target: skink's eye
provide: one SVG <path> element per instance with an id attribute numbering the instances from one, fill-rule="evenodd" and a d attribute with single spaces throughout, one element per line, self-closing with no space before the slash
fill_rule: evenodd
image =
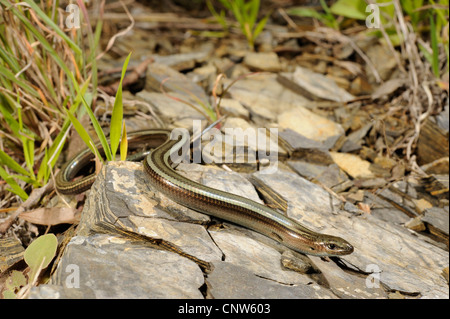
<path id="1" fill-rule="evenodd" d="M 338 247 L 334 244 L 332 243 L 328 243 L 330 244 L 327 244 L 327 248 L 331 250 L 334 250 Z"/>

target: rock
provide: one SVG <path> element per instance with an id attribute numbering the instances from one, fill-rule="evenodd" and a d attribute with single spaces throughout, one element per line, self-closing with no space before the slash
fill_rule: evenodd
<path id="1" fill-rule="evenodd" d="M 357 96 L 365 95 L 369 95 L 373 92 L 373 88 L 372 87 L 368 82 L 365 77 L 361 76 L 358 76 L 351 82 L 350 87 L 350 93 Z"/>
<path id="2" fill-rule="evenodd" d="M 333 159 L 338 166 L 353 178 L 374 178 L 375 176 L 370 169 L 370 163 L 353 154 L 346 153 L 330 152 L 330 154 Z"/>
<path id="3" fill-rule="evenodd" d="M 300 175 L 308 179 L 312 179 L 318 176 L 319 176 L 327 170 L 328 166 L 306 162 L 304 161 L 288 161 L 288 165 L 296 172 Z"/>
<path id="4" fill-rule="evenodd" d="M 361 149 L 362 143 L 364 142 L 363 138 L 367 135 L 368 131 L 372 128 L 373 124 L 370 123 L 365 125 L 361 128 L 351 133 L 347 136 L 345 137 L 345 141 L 340 150 L 343 154 L 344 153 L 355 151 Z"/>
<path id="5" fill-rule="evenodd" d="M 443 157 L 432 162 L 421 166 L 421 169 L 426 173 L 432 175 L 432 174 L 441 175 L 449 175 L 449 157 Z"/>
<path id="6" fill-rule="evenodd" d="M 335 81 L 321 74 L 313 72 L 311 70 L 297 66 L 295 72 L 291 73 L 281 73 L 280 76 L 284 85 L 302 94 L 306 94 L 310 97 L 317 98 L 339 102 L 347 102 L 355 99 L 355 97 L 337 85 Z"/>
<path id="7" fill-rule="evenodd" d="M 347 174 L 346 174 L 335 164 L 331 164 L 323 171 L 317 176 L 316 176 L 314 180 L 320 182 L 321 184 L 333 189 L 338 186 L 343 184 L 349 181 Z"/>
<path id="8" fill-rule="evenodd" d="M 271 74 L 263 73 L 246 77 L 236 82 L 230 87 L 229 92 L 232 98 L 238 101 L 250 112 L 253 121 L 256 125 L 267 126 L 267 121 L 275 122 L 278 114 L 283 111 L 291 109 L 296 106 L 307 106 L 309 101 L 300 95 L 288 90 L 278 82 L 276 74 Z M 227 86 L 231 84 L 231 80 L 224 80 L 224 85 Z"/>
<path id="9" fill-rule="evenodd" d="M 331 233 L 343 237 L 355 246 L 355 251 L 351 254 L 340 259 L 358 269 L 374 274 L 371 276 L 366 274 L 364 278 L 369 285 L 364 288 L 364 281 L 343 280 L 340 287 L 332 283 L 339 283 L 338 279 L 347 276 L 338 272 L 324 270 L 328 264 L 320 264 L 317 258 L 312 258 L 317 267 L 321 270 L 329 282 L 331 287 L 339 287 L 339 296 L 373 297 L 373 285 L 378 281 L 379 286 L 414 294 L 419 293 L 422 298 L 448 298 L 449 291 L 447 283 L 441 275 L 442 269 L 448 266 L 448 252 L 413 235 L 400 224 L 385 221 L 367 214 L 359 215 L 348 215 L 338 209 L 340 203 L 317 185 L 313 185 L 292 173 L 280 172 L 275 175 L 267 175 L 253 174 L 272 187 L 287 200 L 289 204 L 288 215 L 299 220 L 305 225 L 325 233 Z M 327 274 L 334 274 L 332 278 Z"/>
<path id="10" fill-rule="evenodd" d="M 175 70 L 180 71 L 188 69 L 192 69 L 198 63 L 205 62 L 210 56 L 214 49 L 214 45 L 212 43 L 208 43 L 199 50 L 187 53 L 182 53 L 162 56 L 156 55 L 151 55 L 154 59 L 154 63 L 164 65 L 170 67 Z"/>
<path id="11" fill-rule="evenodd" d="M 87 237 L 81 236 L 74 237 L 68 245 L 63 258 L 56 271 L 56 275 L 52 279 L 51 284 L 62 287 L 60 298 L 128 298 L 204 298 L 198 288 L 205 283 L 202 272 L 194 262 L 171 252 L 153 249 L 145 249 L 141 246 L 132 243 L 119 237 L 115 237 L 109 234 L 102 234 Z M 74 275 L 78 274 L 78 278 Z"/>
<path id="12" fill-rule="evenodd" d="M 232 99 L 223 98 L 221 101 L 220 106 L 220 111 L 222 115 L 228 115 L 232 117 L 237 117 L 242 118 L 248 120 L 249 118 L 249 111 L 243 107 L 241 103 L 239 101 Z"/>
<path id="13" fill-rule="evenodd" d="M 209 262 L 211 261 L 220 259 L 222 254 L 214 243 L 211 242 L 209 235 L 203 226 L 189 223 L 163 219 L 159 218 L 149 218 L 137 216 L 130 216 L 129 219 L 134 224 L 132 228 L 137 230 L 138 233 L 149 237 L 162 238 L 175 245 L 185 252 L 195 256 L 202 260 Z"/>
<path id="14" fill-rule="evenodd" d="M 285 111 L 278 115 L 278 122 L 281 129 L 290 129 L 310 139 L 324 143 L 328 146 L 333 145 L 344 132 L 343 128 L 339 125 L 326 118 L 316 114 L 300 106 L 298 106 L 290 110 Z"/>
<path id="15" fill-rule="evenodd" d="M 181 120 L 187 119 L 186 125 L 180 126 L 191 128 L 192 126 L 192 120 L 196 119 L 200 120 L 206 118 L 199 111 L 193 108 L 187 104 L 180 101 L 174 99 L 164 94 L 155 92 L 142 91 L 137 93 L 137 97 L 148 103 L 154 107 L 156 111 L 162 118 L 168 122 L 172 120 L 172 123 L 183 121 Z M 170 93 L 170 96 L 187 101 L 191 101 L 185 97 L 187 96 L 177 93 Z"/>
<path id="16" fill-rule="evenodd" d="M 262 123 L 273 122 L 276 120 L 275 105 L 276 99 L 259 94 L 254 92 L 237 89 L 234 89 L 229 91 L 232 98 L 240 102 L 244 107 L 248 109 L 254 122 L 264 124 Z M 293 106 L 289 104 L 283 104 L 278 106 L 281 110 L 284 109 L 290 108 Z"/>
<path id="17" fill-rule="evenodd" d="M 374 160 L 374 164 L 376 164 L 385 169 L 391 170 L 397 163 L 398 162 L 393 159 L 385 156 L 377 156 Z"/>
<path id="18" fill-rule="evenodd" d="M 321 269 L 324 271 L 324 275 L 332 288 L 333 293 L 337 296 L 344 299 L 369 299 L 386 298 L 386 293 L 382 286 L 378 276 L 380 276 L 379 271 L 376 267 L 365 269 L 369 272 L 375 272 L 372 274 L 368 274 L 365 276 L 353 276 L 347 273 L 339 271 L 339 267 L 333 262 L 323 260 L 316 257 L 312 257 L 313 262 Z M 335 276 L 331 277 L 327 276 L 327 273 L 334 272 L 335 270 L 339 272 L 341 276 Z"/>
<path id="19" fill-rule="evenodd" d="M 236 232 L 233 226 L 233 232 L 226 230 L 214 231 L 210 231 L 211 236 L 221 249 L 224 255 L 224 261 L 243 268 L 260 277 L 264 278 L 287 285 L 300 284 L 306 284 L 310 282 L 309 278 L 296 272 L 283 269 L 280 262 L 281 258 L 281 254 L 278 250 L 271 246 L 272 242 L 265 244 L 265 240 L 261 241 L 259 234 L 254 235 L 245 230 Z"/>
<path id="20" fill-rule="evenodd" d="M 278 58 L 277 54 L 273 52 L 248 52 L 245 56 L 243 61 L 245 65 L 251 69 L 259 71 L 276 72 L 281 71 L 281 65 Z"/>
<path id="21" fill-rule="evenodd" d="M 436 117 L 436 122 L 437 124 L 440 128 L 448 133 L 449 131 L 449 102 L 447 98 L 447 102 L 445 106 L 443 111 L 438 115 Z"/>
<path id="22" fill-rule="evenodd" d="M 401 210 L 393 203 L 380 196 L 373 194 L 369 191 L 365 191 L 364 196 L 364 204 L 370 207 L 370 214 L 376 218 L 395 225 L 402 225 L 406 223 L 410 220 L 411 216 L 407 215 Z M 414 213 L 412 216 L 415 217 Z"/>
<path id="23" fill-rule="evenodd" d="M 449 231 L 449 212 L 448 207 L 446 210 L 438 207 L 433 207 L 425 209 L 422 219 L 423 222 L 427 224 L 429 229 L 431 233 L 441 238 L 445 241 L 446 240 L 448 245 Z"/>
<path id="24" fill-rule="evenodd" d="M 372 99 L 375 99 L 373 100 L 384 98 L 382 99 L 387 99 L 389 96 L 391 94 L 398 89 L 408 83 L 408 81 L 402 78 L 395 78 L 387 81 L 379 86 L 372 94 Z"/>
<path id="25" fill-rule="evenodd" d="M 191 101 L 197 104 L 196 98 L 203 103 L 208 104 L 209 100 L 204 91 L 201 87 L 192 81 L 185 75 L 165 65 L 154 63 L 149 65 L 147 70 L 145 90 L 149 92 L 153 91 L 163 93 L 161 90 L 161 84 L 166 92 L 171 94 L 178 93 L 177 97 L 181 95 L 184 100 Z M 196 96 L 195 100 L 192 96 Z"/>
<path id="26" fill-rule="evenodd" d="M 17 239 L 13 237 L 6 237 L 4 238 L 0 238 L 0 273 L 4 272 L 10 267 L 23 258 L 24 250 L 25 250 L 21 242 Z"/>
<path id="27" fill-rule="evenodd" d="M 421 128 L 419 138 L 417 144 L 417 150 L 418 164 L 423 165 L 440 159 L 444 157 L 449 157 L 449 134 L 443 130 L 435 123 L 429 119 L 427 119 L 424 124 Z"/>
<path id="28" fill-rule="evenodd" d="M 214 263 L 214 271 L 206 278 L 209 285 L 211 294 L 213 298 L 224 299 L 232 299 L 236 298 L 241 299 L 269 298 L 276 299 L 294 299 L 305 298 L 310 299 L 314 298 L 323 299 L 334 299 L 335 297 L 332 293 L 316 284 L 303 283 L 294 285 L 287 285 L 278 283 L 256 275 L 243 267 L 238 266 L 226 262 Z"/>
<path id="29" fill-rule="evenodd" d="M 425 225 L 422 221 L 420 217 L 416 217 L 414 218 L 413 218 L 406 223 L 405 222 L 405 227 L 406 227 L 417 232 L 425 231 L 426 230 L 426 226 Z"/>
<path id="30" fill-rule="evenodd" d="M 346 199 L 347 199 L 354 203 L 357 202 L 362 202 L 364 199 L 364 191 L 362 190 L 358 190 L 357 192 L 348 194 L 346 197 Z"/>
<path id="31" fill-rule="evenodd" d="M 319 271 L 317 267 L 313 264 L 309 258 L 301 254 L 295 253 L 289 250 L 290 251 L 286 251 L 282 254 L 281 261 L 283 267 L 297 272 L 306 274 Z"/>
<path id="32" fill-rule="evenodd" d="M 209 63 L 205 65 L 194 69 L 193 71 L 186 74 L 189 79 L 201 86 L 206 88 L 210 87 L 214 83 L 217 76 L 217 68 L 211 63 Z"/>
<path id="33" fill-rule="evenodd" d="M 33 294 L 33 298 L 56 296 L 63 298 L 202 298 L 206 297 L 223 298 L 348 298 L 386 298 L 383 287 L 429 298 L 448 298 L 448 285 L 441 273 L 448 264 L 448 252 L 416 237 L 403 227 L 366 214 L 350 213 L 340 210 L 342 203 L 320 187 L 291 172 L 279 169 L 272 174 L 254 173 L 253 177 L 268 185 L 287 202 L 287 215 L 314 230 L 343 237 L 355 246 L 355 253 L 327 262 L 311 256 L 314 273 L 321 277 L 300 273 L 298 267 L 284 268 L 281 263 L 289 249 L 267 237 L 239 226 L 215 219 L 216 227 L 212 227 L 211 218 L 174 203 L 148 185 L 141 164 L 122 162 L 112 162 L 104 166 L 89 194 L 76 235 L 69 244 L 49 285 L 41 285 Z M 248 182 L 238 174 L 199 165 L 180 165 L 184 175 L 208 185 L 258 200 L 259 196 Z M 292 254 L 290 264 L 299 265 L 298 254 Z M 98 226 L 105 223 L 112 226 L 100 232 Z M 73 269 L 83 275 L 77 278 Z M 80 289 L 70 289 L 75 284 L 79 285 Z M 347 272 L 344 268 L 351 268 L 354 272 Z"/>
<path id="34" fill-rule="evenodd" d="M 324 141 L 313 140 L 289 128 L 279 132 L 279 142 L 282 148 L 286 149 L 289 153 L 291 159 L 301 159 L 305 161 L 324 165 L 328 165 L 334 163 L 328 151 L 334 144 L 334 140 L 331 138 Z"/>
<path id="35" fill-rule="evenodd" d="M 448 284 L 449 282 L 449 267 L 447 267 L 442 270 L 442 274 L 445 279 L 447 282 Z"/>
<path id="36" fill-rule="evenodd" d="M 418 211 L 418 212 L 422 214 L 426 209 L 430 208 L 434 207 L 433 206 L 430 202 L 423 198 L 419 199 L 413 199 L 413 201 L 415 205 L 415 207 Z"/>
<path id="37" fill-rule="evenodd" d="M 380 76 L 381 80 L 385 81 L 389 79 L 394 70 L 397 66 L 397 63 L 392 51 L 391 51 L 387 45 L 377 44 L 368 47 L 366 51 L 367 56 L 370 60 Z M 370 67 L 366 64 L 366 73 L 368 76 L 370 84 L 376 82 L 372 71 Z"/>

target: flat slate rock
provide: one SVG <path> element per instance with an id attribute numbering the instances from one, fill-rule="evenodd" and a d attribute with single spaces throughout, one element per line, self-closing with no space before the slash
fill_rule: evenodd
<path id="1" fill-rule="evenodd" d="M 306 283 L 300 283 L 293 285 L 282 285 L 274 281 L 259 277 L 250 271 L 243 267 L 226 262 L 214 262 L 214 271 L 206 277 L 211 297 L 222 299 L 259 299 L 263 298 L 282 299 L 335 299 L 336 296 L 324 288 L 311 281 Z"/>
<path id="2" fill-rule="evenodd" d="M 192 299 L 204 298 L 198 289 L 204 284 L 203 273 L 195 263 L 172 252 L 154 249 L 145 249 L 122 238 L 106 234 L 100 234 L 87 237 L 77 236 L 70 241 L 56 272 L 56 276 L 52 278 L 51 283 L 58 298 L 94 298 L 98 299 L 105 298 L 188 298 Z M 31 298 L 46 297 L 46 295 L 35 293 L 31 294 Z"/>
<path id="3" fill-rule="evenodd" d="M 316 231 L 343 237 L 355 246 L 353 254 L 325 261 L 315 257 L 304 257 L 314 265 L 315 275 L 305 273 L 298 268 L 286 269 L 282 263 L 289 249 L 267 237 L 239 226 L 192 211 L 173 202 L 150 187 L 140 163 L 112 162 L 104 166 L 89 194 L 76 236 L 71 240 L 49 285 L 43 285 L 33 291 L 33 298 L 52 296 L 67 298 L 276 298 L 387 298 L 390 291 L 398 291 L 405 296 L 417 296 L 427 298 L 449 298 L 448 284 L 441 272 L 448 266 L 448 252 L 425 241 L 403 225 L 391 223 L 353 209 L 347 211 L 341 210 L 343 203 L 318 186 L 294 173 L 278 169 L 274 174 L 254 173 L 252 177 L 269 186 L 287 202 L 287 215 Z M 242 175 L 212 167 L 186 163 L 176 168 L 184 175 L 196 181 L 259 201 L 258 193 Z M 98 232 L 96 226 L 100 223 L 108 223 L 149 240 L 131 240 L 116 233 Z M 155 243 L 162 242 L 178 247 L 177 253 Z M 290 264 L 294 265 L 304 261 L 293 253 Z M 80 277 L 74 279 L 72 267 L 79 270 Z M 211 264 L 209 270 L 203 268 L 200 262 Z M 80 289 L 68 289 L 78 283 Z"/>
<path id="4" fill-rule="evenodd" d="M 297 66 L 294 72 L 290 73 L 284 72 L 280 73 L 280 77 L 285 85 L 294 91 L 305 94 L 305 92 L 308 96 L 328 100 L 339 102 L 347 102 L 354 99 L 355 97 L 343 89 L 338 86 L 334 80 L 319 73 L 314 72 L 308 69 Z"/>

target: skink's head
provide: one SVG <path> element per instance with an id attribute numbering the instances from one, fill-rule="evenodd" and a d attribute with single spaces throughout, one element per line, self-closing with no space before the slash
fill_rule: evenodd
<path id="1" fill-rule="evenodd" d="M 339 237 L 328 235 L 321 235 L 317 240 L 315 244 L 316 247 L 313 247 L 314 251 L 310 251 L 312 255 L 323 256 L 339 256 L 351 254 L 354 250 L 354 247 L 349 243 L 343 239 Z"/>

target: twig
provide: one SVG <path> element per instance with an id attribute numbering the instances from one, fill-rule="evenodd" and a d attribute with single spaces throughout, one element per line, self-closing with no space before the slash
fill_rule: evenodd
<path id="1" fill-rule="evenodd" d="M 298 30 L 298 26 L 297 25 L 289 16 L 283 8 L 278 8 L 278 11 L 280 14 L 285 20 L 288 24 L 290 26 L 295 30 Z"/>

